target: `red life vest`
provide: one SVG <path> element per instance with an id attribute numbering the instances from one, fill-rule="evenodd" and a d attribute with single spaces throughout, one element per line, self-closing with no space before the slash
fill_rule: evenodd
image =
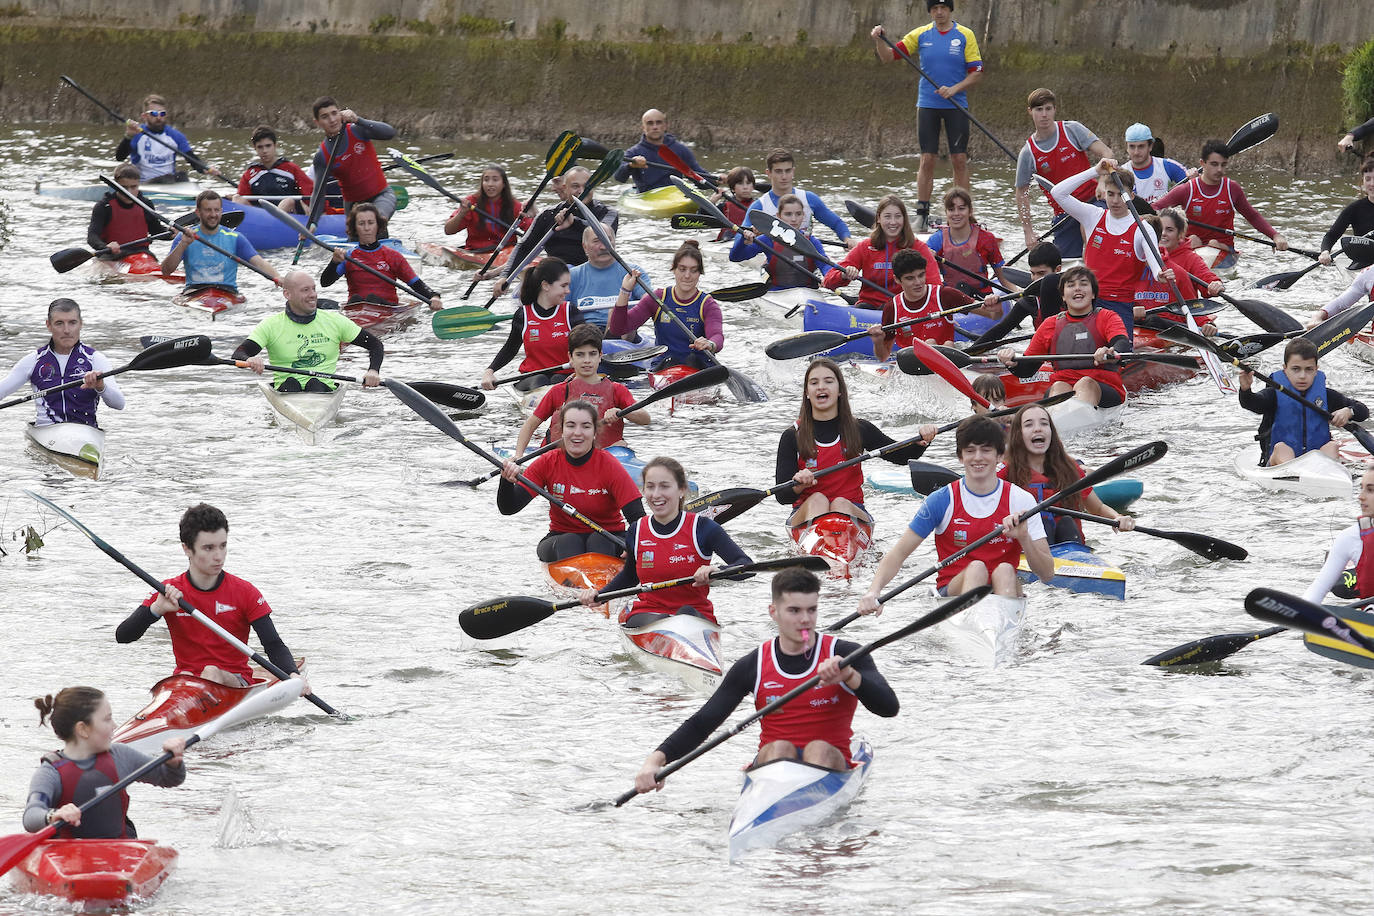
<path id="1" fill-rule="evenodd" d="M 1234 228 L 1235 208 L 1232 199 L 1232 184 L 1231 179 L 1223 177 L 1221 184 L 1215 191 L 1209 193 L 1198 176 L 1187 183 L 1187 199 L 1185 203 L 1185 217 L 1190 220 L 1197 220 L 1225 229 Z M 1223 250 L 1232 250 L 1232 236 L 1192 225 L 1188 228 L 1189 233 L 1198 236 L 1204 244 L 1219 242 Z"/>
<path id="2" fill-rule="evenodd" d="M 380 244 L 371 249 L 358 246 L 349 253 L 353 259 L 403 284 L 408 284 L 415 275 L 413 269 L 399 251 L 384 244 Z M 351 301 L 366 301 L 381 302 L 393 305 L 398 304 L 397 290 L 391 285 L 367 271 L 349 262 L 344 262 L 344 273 Z"/>
<path id="3" fill-rule="evenodd" d="M 521 373 L 541 368 L 562 365 L 568 357 L 567 341 L 571 328 L 569 321 L 569 303 L 565 301 L 557 305 L 550 317 L 540 317 L 534 305 L 522 305 L 524 316 L 523 342 L 525 357 L 518 367 Z"/>
<path id="4" fill-rule="evenodd" d="M 852 735 L 852 718 L 858 702 L 856 695 L 841 682 L 827 687 L 815 686 L 796 699 L 764 717 L 761 724 L 760 747 L 775 741 L 787 741 L 800 748 L 815 740 L 824 741 L 842 752 L 847 765 L 852 765 L 850 746 Z M 777 639 L 771 639 L 759 647 L 758 666 L 753 690 L 756 711 L 786 693 L 812 676 L 821 662 L 835 654 L 836 636 L 821 633 L 810 667 L 802 673 L 793 676 L 782 671 L 776 660 Z"/>
<path id="5" fill-rule="evenodd" d="M 124 207 L 114 199 L 115 195 L 111 195 L 111 199 L 106 202 L 110 216 L 100 236 L 106 243 L 115 242 L 123 245 L 128 242 L 143 239 L 149 234 L 145 212 L 134 203 Z"/>
<path id="6" fill-rule="evenodd" d="M 1010 513 L 1011 484 L 999 480 L 1000 494 L 997 510 L 986 518 L 976 518 L 965 509 L 962 498 L 963 480 L 952 482 L 952 509 L 950 521 L 946 528 L 935 535 L 937 555 L 943 558 L 959 551 L 995 530 Z M 1015 567 L 1019 561 L 1021 546 L 1015 538 L 1004 532 L 953 563 L 940 568 L 937 573 L 937 586 L 943 588 L 975 560 L 983 561 L 990 574 L 1003 563 L 1008 563 Z"/>
<path id="7" fill-rule="evenodd" d="M 1100 298 L 1118 302 L 1133 302 L 1142 282 L 1142 275 L 1148 275 L 1147 264 L 1135 256 L 1134 243 L 1138 227 L 1134 220 L 1122 233 L 1110 233 L 1106 227 L 1107 213 L 1103 211 L 1096 224 L 1088 234 L 1083 257 L 1084 265 L 1093 271 L 1098 281 Z"/>
<path id="8" fill-rule="evenodd" d="M 938 344 L 950 344 L 954 341 L 955 326 L 950 318 L 945 317 L 894 330 L 894 341 L 899 348 L 911 347 L 913 339 L 933 340 Z M 892 300 L 895 322 L 936 314 L 941 311 L 940 292 L 942 287 L 928 284 L 925 300 L 917 307 L 912 307 L 905 299 L 904 293 L 899 292 Z"/>
<path id="9" fill-rule="evenodd" d="M 842 498 L 861 506 L 863 502 L 862 488 L 864 477 L 861 463 L 821 477 L 813 488 L 800 495 L 793 505 L 800 505 L 803 500 L 812 494 L 819 492 L 831 500 Z M 807 460 L 798 454 L 798 471 L 804 468 L 816 471 L 836 465 L 848 459 L 844 452 L 842 435 L 838 434 L 834 442 L 828 443 L 816 443 L 816 457 Z"/>
<path id="10" fill-rule="evenodd" d="M 1032 494 L 1038 504 L 1058 492 L 1045 474 L 1032 470 L 1029 481 L 1018 485 Z M 1040 515 L 1045 532 L 1051 539 L 1059 516 L 1046 509 Z M 1082 523 L 1077 519 L 1070 519 L 1078 529 L 1079 538 L 1083 538 Z M 1003 479 L 1007 479 L 1007 468 L 1004 464 L 998 471 L 998 476 Z M 1073 498 L 1059 503 L 1062 507 L 1075 508 L 1072 504 Z M 1089 488 L 1081 492 L 1079 499 L 1091 493 L 1093 489 Z M 1083 473 L 1080 465 L 1078 476 L 1081 480 Z"/>
<path id="11" fill-rule="evenodd" d="M 1050 352 L 1065 354 L 1085 354 L 1085 359 L 1057 362 L 1050 377 L 1051 382 L 1062 380 L 1071 383 L 1086 375 L 1126 396 L 1119 369 L 1096 367 L 1091 356 L 1098 349 L 1107 345 L 1110 340 L 1101 325 L 1110 317 L 1116 317 L 1114 313 L 1096 306 L 1089 314 L 1081 318 L 1075 318 L 1065 311 L 1051 317 Z"/>
<path id="12" fill-rule="evenodd" d="M 766 255 L 765 270 L 771 286 L 778 289 L 789 288 L 819 288 L 819 283 L 814 276 L 817 263 L 814 259 L 800 255 L 780 245 L 770 246 L 764 245 Z"/>
<path id="13" fill-rule="evenodd" d="M 963 244 L 956 244 L 950 239 L 948 227 L 944 232 L 942 249 L 939 253 L 944 262 L 960 267 L 980 277 L 986 277 L 988 264 L 979 248 L 982 234 L 986 231 L 974 224 L 969 238 Z M 950 270 L 947 274 L 942 271 L 945 285 L 953 287 L 971 296 L 984 296 L 993 289 L 985 280 L 981 283 L 956 270 Z"/>
<path id="14" fill-rule="evenodd" d="M 1056 145 L 1048 151 L 1042 151 L 1035 141 L 1033 133 L 1027 141 L 1034 159 L 1036 172 L 1055 184 L 1086 170 L 1091 164 L 1086 153 L 1073 145 L 1069 138 L 1063 121 L 1056 121 Z M 1096 182 L 1088 181 L 1072 191 L 1072 196 L 1082 201 L 1092 201 L 1096 193 Z M 1057 217 L 1065 211 L 1047 193 L 1045 197 Z"/>
<path id="15" fill-rule="evenodd" d="M 1361 544 L 1361 553 L 1356 568 L 1357 589 L 1360 597 L 1369 597 L 1374 596 L 1374 519 L 1363 517 L 1358 521 Z"/>
<path id="16" fill-rule="evenodd" d="M 106 751 L 95 756 L 93 766 L 88 770 L 83 770 L 70 760 L 55 753 L 44 757 L 57 771 L 61 780 L 61 794 L 51 807 L 58 808 L 70 803 L 80 805 L 94 797 L 101 788 L 113 786 L 120 778 L 111 753 Z M 130 836 L 128 817 L 129 797 L 127 791 L 121 790 L 119 794 L 119 806 L 106 804 L 95 806 L 82 814 L 82 824 L 72 829 L 72 836 L 80 838 L 124 838 Z"/>
<path id="17" fill-rule="evenodd" d="M 351 124 L 344 124 L 345 139 L 329 168 L 329 175 L 337 179 L 345 202 L 350 204 L 370 200 L 386 190 L 388 182 L 371 141 L 363 140 L 356 135 Z M 327 163 L 329 161 L 331 138 L 321 143 L 319 147 Z"/>
<path id="18" fill-rule="evenodd" d="M 640 583 L 646 585 L 683 577 L 694 573 L 698 567 L 710 564 L 710 555 L 700 549 L 697 533 L 698 515 L 687 512 L 679 515 L 676 527 L 666 535 L 659 535 L 653 526 L 651 516 L 646 516 L 636 521 L 633 555 Z M 709 587 L 688 584 L 644 593 L 637 597 L 627 614 L 654 613 L 676 614 L 683 606 L 690 606 L 711 622 L 716 622 L 709 596 Z"/>

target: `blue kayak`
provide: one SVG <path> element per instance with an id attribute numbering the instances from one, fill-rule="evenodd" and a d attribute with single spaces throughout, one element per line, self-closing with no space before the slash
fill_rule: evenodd
<path id="1" fill-rule="evenodd" d="M 293 247 L 297 244 L 298 234 L 285 224 L 260 207 L 249 205 L 241 205 L 225 198 L 223 205 L 223 212 L 244 211 L 243 223 L 235 230 L 242 234 L 259 250 Z M 342 236 L 346 234 L 346 217 L 342 214 L 325 214 L 316 228 L 316 234 Z M 303 220 L 302 214 L 289 214 L 295 218 Z"/>
<path id="2" fill-rule="evenodd" d="M 854 307 L 811 298 L 803 308 L 803 331 L 829 330 L 845 334 L 852 334 L 880 323 L 882 314 L 881 310 Z M 875 357 L 871 338 L 866 336 L 857 340 L 848 342 L 827 351 L 824 355 L 831 357 L 848 354 Z"/>
<path id="3" fill-rule="evenodd" d="M 1089 548 L 1077 542 L 1064 542 L 1050 546 L 1054 561 L 1055 574 L 1049 585 L 1064 588 L 1073 592 L 1099 594 L 1120 600 L 1125 598 L 1126 581 L 1124 572 L 1101 559 Z M 1023 555 L 1017 573 L 1023 582 L 1039 581 L 1030 571 Z"/>

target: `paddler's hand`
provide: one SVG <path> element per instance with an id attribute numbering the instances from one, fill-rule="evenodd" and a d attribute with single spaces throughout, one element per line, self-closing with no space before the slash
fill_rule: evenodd
<path id="1" fill-rule="evenodd" d="M 1134 320 L 1139 321 L 1147 317 L 1145 307 L 1137 305 L 1133 307 L 1132 311 Z"/>
<path id="2" fill-rule="evenodd" d="M 363 387 L 368 388 L 377 387 L 380 383 L 380 376 L 377 370 L 370 369 L 364 374 L 362 383 Z"/>
<path id="3" fill-rule="evenodd" d="M 494 390 L 495 386 L 495 372 L 491 368 L 487 368 L 483 372 L 479 386 L 485 390 Z"/>
<path id="4" fill-rule="evenodd" d="M 356 123 L 360 117 L 351 109 L 344 109 L 340 111 L 340 116 L 344 123 Z"/>
<path id="5" fill-rule="evenodd" d="M 714 342 L 704 337 L 698 337 L 691 343 L 690 348 L 695 350 L 713 353 L 717 350 Z"/>
<path id="6" fill-rule="evenodd" d="M 881 324 L 870 325 L 867 331 L 868 334 L 875 342 L 882 339 L 886 336 L 886 332 Z"/>
<path id="7" fill-rule="evenodd" d="M 1002 304 L 998 294 L 994 291 L 989 293 L 983 297 L 982 304 L 982 309 L 990 316 L 1001 317 L 1003 311 Z"/>
<path id="8" fill-rule="evenodd" d="M 948 99 L 957 93 L 951 87 L 941 85 L 943 86 L 938 87 L 936 91 L 942 98 Z"/>
<path id="9" fill-rule="evenodd" d="M 1190 248 L 1197 249 L 1205 246 L 1205 244 L 1201 238 L 1195 234 L 1187 236 L 1187 242 Z"/>
<path id="10" fill-rule="evenodd" d="M 859 269 L 851 265 L 844 267 L 844 273 L 846 278 L 851 281 L 859 278 L 861 274 Z"/>
<path id="11" fill-rule="evenodd" d="M 593 607 L 597 602 L 596 598 L 597 594 L 597 590 L 593 588 L 587 588 L 580 591 L 577 596 L 579 602 L 585 607 Z"/>
<path id="12" fill-rule="evenodd" d="M 862 682 L 862 674 L 851 667 L 841 668 L 839 658 L 832 656 L 822 662 L 817 668 L 817 673 L 820 678 L 819 686 L 826 687 L 843 681 L 852 690 L 856 690 Z"/>
<path id="13" fill-rule="evenodd" d="M 432 311 L 440 311 L 443 307 L 440 295 L 435 295 L 430 298 L 429 305 L 429 309 Z"/>
<path id="14" fill-rule="evenodd" d="M 503 462 L 500 475 L 502 479 L 514 484 L 521 472 L 519 465 L 508 459 Z"/>
<path id="15" fill-rule="evenodd" d="M 1356 141 L 1352 133 L 1347 133 L 1336 144 L 1341 151 L 1348 151 L 1352 149 Z"/>
<path id="16" fill-rule="evenodd" d="M 161 750 L 172 754 L 172 757 L 167 761 L 166 766 L 173 768 L 177 768 L 183 766 L 183 756 L 185 748 L 185 738 L 168 738 L 161 746 Z"/>
<path id="17" fill-rule="evenodd" d="M 1252 371 L 1247 367 L 1242 364 L 1237 380 L 1241 390 L 1250 391 L 1253 383 L 1254 377 Z"/>
<path id="18" fill-rule="evenodd" d="M 628 162 L 629 167 L 635 169 L 643 169 L 647 167 L 647 161 L 645 157 L 641 155 L 638 155 L 631 158 Z"/>
<path id="19" fill-rule="evenodd" d="M 924 424 L 919 428 L 918 432 L 924 445 L 930 445 L 934 440 L 938 434 L 939 430 L 934 424 Z"/>
<path id="20" fill-rule="evenodd" d="M 1344 428 L 1353 418 L 1353 411 L 1348 406 L 1337 410 L 1332 413 L 1331 424 Z"/>
<path id="21" fill-rule="evenodd" d="M 1097 366 L 1102 366 L 1110 359 L 1117 359 L 1116 351 L 1104 346 L 1098 348 L 1093 355 L 1094 364 Z"/>
<path id="22" fill-rule="evenodd" d="M 125 123 L 126 129 L 126 137 L 132 138 L 136 136 L 140 133 L 142 126 L 141 122 L 133 119 L 126 119 Z"/>
<path id="23" fill-rule="evenodd" d="M 223 177 L 221 170 L 216 166 L 210 166 L 206 169 L 206 173 L 214 177 L 219 178 Z"/>
<path id="24" fill-rule="evenodd" d="M 860 237 L 852 235 L 842 240 L 847 250 L 853 250 L 862 240 Z"/>
<path id="25" fill-rule="evenodd" d="M 1203 336 L 1211 338 L 1216 336 L 1218 332 L 1218 328 L 1214 322 L 1201 323 L 1201 329 Z"/>
<path id="26" fill-rule="evenodd" d="M 1009 347 L 1005 347 L 998 351 L 997 356 L 998 361 L 1003 365 L 1007 367 L 1013 366 L 1016 356 L 1014 349 Z"/>
<path id="27" fill-rule="evenodd" d="M 635 777 L 635 787 L 637 792 L 642 794 L 651 791 L 661 790 L 664 786 L 664 782 L 655 779 L 657 771 L 667 764 L 666 757 L 661 751 L 656 750 L 648 756 Z"/>
<path id="28" fill-rule="evenodd" d="M 345 253 L 343 249 L 339 247 L 332 247 L 330 261 L 335 264 L 344 262 L 345 257 Z"/>
<path id="29" fill-rule="evenodd" d="M 614 407 L 606 409 L 602 416 L 602 420 L 603 426 L 614 422 L 620 419 L 619 410 Z"/>
<path id="30" fill-rule="evenodd" d="M 1215 297 L 1225 290 L 1225 283 L 1219 279 L 1208 284 L 1207 289 L 1208 296 Z"/>
<path id="31" fill-rule="evenodd" d="M 815 474 L 810 468 L 801 468 L 793 476 L 793 480 L 796 484 L 796 491 L 800 492 L 809 489 L 815 485 Z"/>
<path id="32" fill-rule="evenodd" d="M 260 375 L 263 373 L 266 361 L 262 356 L 256 356 L 244 361 L 243 362 L 245 367 Z"/>
<path id="33" fill-rule="evenodd" d="M 75 803 L 68 803 L 50 813 L 47 820 L 49 824 L 61 821 L 74 826 L 79 826 L 81 822 L 81 810 Z"/>
<path id="34" fill-rule="evenodd" d="M 710 575 L 716 567 L 708 564 L 698 567 L 693 574 L 693 584 L 698 587 L 703 587 L 707 586 L 710 580 Z"/>
<path id="35" fill-rule="evenodd" d="M 165 585 L 165 594 L 160 594 L 149 607 L 150 611 L 157 617 L 162 617 L 179 609 L 179 602 L 183 594 L 173 585 Z"/>
<path id="36" fill-rule="evenodd" d="M 299 679 L 302 683 L 302 696 L 308 696 L 312 694 L 312 689 L 305 674 L 304 670 L 302 670 L 290 676 L 294 679 Z"/>
<path id="37" fill-rule="evenodd" d="M 109 252 L 116 257 L 119 257 L 121 249 L 118 242 L 109 242 L 106 247 Z M 1328 262 L 1329 264 L 1329 257 Z"/>
<path id="38" fill-rule="evenodd" d="M 1176 282 L 1176 276 L 1171 268 L 1166 268 L 1160 272 L 1159 279 L 1167 283 L 1171 283 Z"/>
<path id="39" fill-rule="evenodd" d="M 1274 245 L 1276 251 L 1284 251 L 1288 249 L 1289 245 L 1285 237 L 1280 233 L 1276 233 L 1272 238 Z"/>
<path id="40" fill-rule="evenodd" d="M 1118 165 L 1117 160 L 1110 158 L 1102 158 L 1095 167 L 1101 177 L 1108 177 L 1117 169 Z"/>
<path id="41" fill-rule="evenodd" d="M 871 37 L 876 40 L 880 39 L 885 33 L 884 27 L 880 24 L 874 26 L 870 33 Z"/>
<path id="42" fill-rule="evenodd" d="M 880 616 L 883 609 L 882 605 L 878 603 L 877 596 L 866 592 L 859 600 L 857 608 L 857 612 L 863 615 L 869 615 Z"/>
<path id="43" fill-rule="evenodd" d="M 1119 532 L 1128 532 L 1133 530 L 1135 526 L 1135 522 L 1134 518 L 1128 515 L 1116 515 L 1116 530 Z"/>
<path id="44" fill-rule="evenodd" d="M 1006 533 L 1021 543 L 1025 547 L 1029 547 L 1030 539 L 1028 530 L 1019 513 L 1011 513 L 1002 522 L 1002 526 Z"/>
<path id="45" fill-rule="evenodd" d="M 555 222 L 555 231 L 562 231 L 571 227 L 576 218 L 573 210 L 569 209 L 560 216 Z"/>
<path id="46" fill-rule="evenodd" d="M 92 389 L 98 391 L 104 391 L 105 385 L 101 373 L 93 370 L 86 372 L 83 376 L 83 382 L 80 388 L 87 389 Z"/>

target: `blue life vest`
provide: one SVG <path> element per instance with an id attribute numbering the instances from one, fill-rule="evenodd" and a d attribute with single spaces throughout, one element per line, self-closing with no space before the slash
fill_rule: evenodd
<path id="1" fill-rule="evenodd" d="M 64 373 L 57 355 L 52 351 L 51 342 L 38 350 L 36 362 L 29 380 L 36 390 L 49 389 L 68 382 L 80 381 L 84 375 L 94 369 L 92 361 L 94 349 L 79 342 L 68 357 Z M 47 395 L 40 399 L 44 411 L 52 423 L 73 422 L 96 427 L 96 409 L 100 395 L 93 389 L 76 387 Z"/>
<path id="2" fill-rule="evenodd" d="M 704 323 L 703 310 L 707 293 L 700 290 L 695 298 L 687 303 L 678 302 L 671 287 L 660 291 L 660 298 L 665 305 L 654 312 L 655 340 L 668 348 L 668 355 L 674 358 L 683 359 L 695 353 L 690 346 L 693 340 L 704 335 Z M 680 327 L 662 311 L 665 307 L 673 312 L 691 332 L 692 336 L 687 338 Z"/>
<path id="3" fill-rule="evenodd" d="M 1270 452 L 1276 443 L 1283 442 L 1291 447 L 1295 455 L 1301 455 L 1322 446 L 1331 439 L 1329 424 L 1326 418 L 1304 406 L 1290 396 L 1276 391 L 1277 403 L 1272 427 L 1270 433 Z M 1319 370 L 1316 374 L 1312 386 L 1302 395 L 1308 400 L 1329 411 L 1325 373 Z M 1291 391 L 1299 393 L 1289 381 L 1283 371 L 1273 374 L 1273 379 Z"/>
<path id="4" fill-rule="evenodd" d="M 238 263 L 204 244 L 194 241 L 185 249 L 184 256 L 187 287 L 209 285 L 222 286 L 236 291 Z M 221 226 L 212 234 L 200 233 L 210 243 L 229 252 L 236 252 L 239 233 Z"/>

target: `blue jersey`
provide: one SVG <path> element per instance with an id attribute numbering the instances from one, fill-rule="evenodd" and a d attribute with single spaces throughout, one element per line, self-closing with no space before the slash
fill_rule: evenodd
<path id="1" fill-rule="evenodd" d="M 928 23 L 911 31 L 898 43 L 898 47 L 917 60 L 922 70 L 939 86 L 953 86 L 965 79 L 968 73 L 982 71 L 982 62 L 976 39 L 971 30 L 955 22 L 947 32 L 940 32 L 933 23 Z M 938 95 L 935 86 L 923 79 L 919 83 L 918 106 L 922 108 L 955 108 L 959 105 L 967 107 L 966 92 L 960 92 L 951 99 L 945 99 Z"/>
<path id="2" fill-rule="evenodd" d="M 609 311 L 618 299 L 626 272 L 618 263 L 612 263 L 604 268 L 598 268 L 588 262 L 571 267 L 569 299 L 579 310 L 587 322 L 605 329 Z M 637 265 L 630 264 L 631 269 L 641 269 L 641 277 L 648 286 L 652 287 L 651 277 Z M 640 291 L 637 287 L 632 298 L 637 300 Z"/>
<path id="3" fill-rule="evenodd" d="M 237 262 L 203 244 L 192 241 L 183 254 L 187 288 L 209 284 L 237 289 Z M 220 227 L 213 233 L 200 233 L 201 238 L 217 247 L 233 253 L 247 262 L 258 253 L 246 237 L 236 232 Z M 173 248 L 180 243 L 181 237 L 179 234 L 173 243 Z"/>
<path id="4" fill-rule="evenodd" d="M 129 162 L 139 167 L 141 181 L 146 182 L 152 179 L 168 175 L 175 171 L 175 151 L 165 144 L 170 143 L 183 154 L 192 153 L 190 143 L 183 134 L 174 128 L 167 126 L 160 132 L 155 133 L 145 126 L 130 142 Z"/>

